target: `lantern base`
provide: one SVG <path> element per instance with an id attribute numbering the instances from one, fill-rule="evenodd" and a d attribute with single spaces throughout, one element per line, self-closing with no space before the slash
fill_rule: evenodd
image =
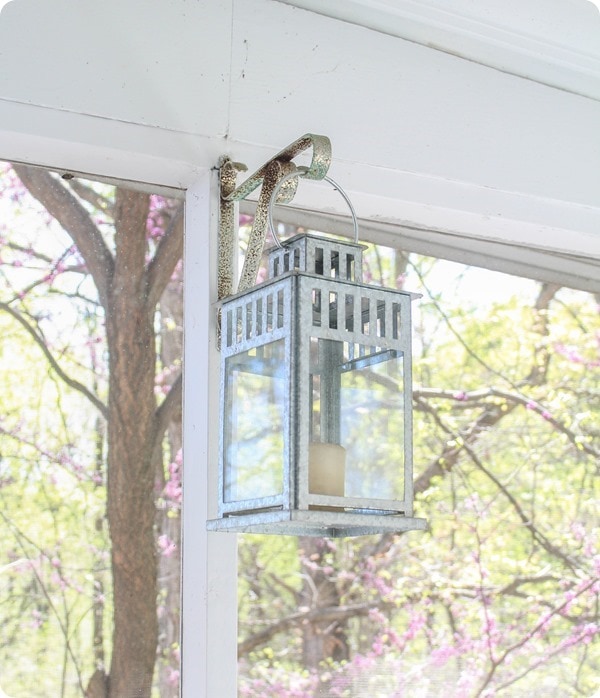
<path id="1" fill-rule="evenodd" d="M 338 538 L 386 533 L 398 533 L 410 530 L 424 530 L 428 527 L 425 519 L 393 514 L 363 514 L 340 511 L 273 510 L 235 515 L 207 521 L 207 530 L 246 533 L 280 534 L 299 536 L 312 536 Z"/>

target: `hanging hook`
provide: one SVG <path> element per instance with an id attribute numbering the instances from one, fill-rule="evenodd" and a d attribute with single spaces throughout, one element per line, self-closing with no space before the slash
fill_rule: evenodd
<path id="1" fill-rule="evenodd" d="M 303 177 L 316 180 L 325 178 L 331 162 L 331 143 L 328 137 L 314 134 L 306 134 L 281 151 L 236 188 L 235 184 L 237 172 L 246 167 L 225 158 L 220 167 L 221 200 L 218 275 L 218 295 L 219 300 L 232 294 L 234 281 L 233 276 L 235 248 L 235 215 L 234 203 L 244 199 L 262 184 L 262 190 L 259 199 L 241 276 L 237 291 L 245 290 L 255 284 L 267 230 L 269 204 L 272 192 L 283 176 L 287 178 L 278 189 L 280 203 L 290 202 L 296 191 L 297 179 L 286 175 L 299 171 L 292 159 L 312 146 L 313 151 L 310 166 L 302 169 Z"/>
<path id="2" fill-rule="evenodd" d="M 306 168 L 302 167 L 298 167 L 296 171 L 292 172 L 281 177 L 272 192 L 270 198 L 267 212 L 268 224 L 268 230 L 270 230 L 277 246 L 283 248 L 275 228 L 273 220 L 273 208 L 276 203 L 281 203 L 278 199 L 279 192 L 288 180 L 294 179 L 298 180 L 301 177 L 305 177 Z M 358 245 L 359 235 L 358 222 L 355 210 L 350 199 L 344 190 L 333 179 L 325 175 L 322 179 L 332 185 L 334 189 L 338 191 L 348 205 L 352 217 L 354 234 L 354 242 Z"/>

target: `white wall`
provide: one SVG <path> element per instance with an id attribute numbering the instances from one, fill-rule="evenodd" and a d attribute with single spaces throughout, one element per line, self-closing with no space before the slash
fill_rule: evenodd
<path id="1" fill-rule="evenodd" d="M 305 131 L 324 133 L 333 140 L 335 160 L 330 173 L 350 192 L 360 217 L 600 256 L 600 103 L 595 99 L 552 87 L 403 39 L 270 0 L 104 0 L 12 0 L 0 14 L 0 157 L 40 162 L 75 169 L 186 186 L 202 168 L 213 167 L 224 152 L 254 168 Z M 303 185 L 296 203 L 310 208 L 343 212 L 344 206 L 321 185 Z M 495 7 L 494 21 L 510 25 L 523 20 L 510 4 L 487 1 L 488 12 Z M 584 0 L 564 0 L 581 27 L 581 12 L 596 11 Z M 546 16 L 541 32 L 547 34 L 552 24 Z M 571 38 L 563 13 L 556 15 Z M 548 9 L 563 7 L 553 0 Z"/>

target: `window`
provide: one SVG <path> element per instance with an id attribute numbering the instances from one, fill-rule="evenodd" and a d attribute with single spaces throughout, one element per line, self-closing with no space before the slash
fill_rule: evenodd
<path id="1" fill-rule="evenodd" d="M 0 172 L 2 259 L 0 266 L 1 395 L 0 408 L 0 543 L 1 687 L 9 695 L 46 696 L 81 696 L 85 690 L 96 691 L 110 672 L 112 695 L 151 695 L 163 698 L 179 696 L 182 477 L 181 390 L 183 310 L 182 295 L 183 202 L 177 191 L 167 195 L 127 184 L 113 185 L 3 162 Z"/>
<path id="2" fill-rule="evenodd" d="M 429 519 L 430 531 L 339 540 L 243 535 L 239 542 L 240 695 L 250 697 L 407 697 L 513 695 L 591 695 L 596 690 L 600 659 L 592 647 L 598 632 L 598 576 L 600 569 L 597 466 L 600 455 L 600 435 L 597 424 L 600 388 L 600 315 L 592 287 L 582 291 L 390 248 L 371 246 L 366 281 L 423 293 L 423 299 L 414 303 L 414 418 L 416 515 Z M 381 424 L 370 423 L 374 443 Z"/>

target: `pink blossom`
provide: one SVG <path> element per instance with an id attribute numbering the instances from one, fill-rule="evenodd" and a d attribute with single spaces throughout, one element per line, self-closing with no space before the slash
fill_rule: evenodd
<path id="1" fill-rule="evenodd" d="M 565 593 L 565 599 L 568 603 L 564 606 L 564 612 L 567 613 L 571 610 L 572 603 L 571 603 L 576 596 L 575 592 L 571 590 L 570 590 Z"/>
<path id="2" fill-rule="evenodd" d="M 174 461 L 169 464 L 169 478 L 166 483 L 163 492 L 164 496 L 173 503 L 179 505 L 182 501 L 181 461 L 181 449 L 175 457 Z"/>
<path id="3" fill-rule="evenodd" d="M 365 655 L 357 654 L 352 658 L 352 663 L 355 668 L 365 670 L 372 668 L 374 661 L 372 657 Z"/>
<path id="4" fill-rule="evenodd" d="M 378 656 L 382 655 L 384 650 L 384 646 L 381 637 L 377 637 L 373 643 L 372 645 L 372 649 L 376 656 Z"/>
<path id="5" fill-rule="evenodd" d="M 387 624 L 387 619 L 384 615 L 378 608 L 373 608 L 369 610 L 368 615 L 369 619 L 382 625 Z"/>
<path id="6" fill-rule="evenodd" d="M 37 609 L 33 609 L 31 613 L 32 619 L 30 626 L 35 629 L 39 629 L 42 626 L 43 622 L 42 614 Z"/>
<path id="7" fill-rule="evenodd" d="M 161 551 L 161 554 L 166 557 L 171 557 L 177 549 L 177 545 L 166 534 L 162 534 L 162 535 L 158 537 L 158 545 Z"/>
<path id="8" fill-rule="evenodd" d="M 584 626 L 582 634 L 582 641 L 586 644 L 590 644 L 594 638 L 600 631 L 600 625 L 596 623 L 589 623 Z"/>
<path id="9" fill-rule="evenodd" d="M 167 679 L 169 684 L 172 686 L 176 686 L 179 684 L 180 674 L 179 670 L 170 667 L 168 671 L 169 671 Z"/>
<path id="10" fill-rule="evenodd" d="M 165 496 L 175 502 L 181 503 L 182 499 L 182 489 L 181 485 L 173 480 L 169 480 L 165 486 L 164 491 Z"/>
<path id="11" fill-rule="evenodd" d="M 431 653 L 431 658 L 435 667 L 440 667 L 447 663 L 450 659 L 456 656 L 457 652 L 454 648 L 448 645 L 442 645 L 440 648 L 434 649 Z"/>
<path id="12" fill-rule="evenodd" d="M 555 349 L 557 353 L 562 355 L 570 361 L 574 363 L 583 363 L 583 358 L 580 353 L 575 347 L 571 346 L 567 346 L 561 343 L 555 344 Z"/>
<path id="13" fill-rule="evenodd" d="M 426 622 L 426 620 L 424 616 L 420 614 L 413 614 L 409 622 L 409 626 L 403 637 L 406 640 L 412 640 L 421 629 L 422 629 Z"/>

